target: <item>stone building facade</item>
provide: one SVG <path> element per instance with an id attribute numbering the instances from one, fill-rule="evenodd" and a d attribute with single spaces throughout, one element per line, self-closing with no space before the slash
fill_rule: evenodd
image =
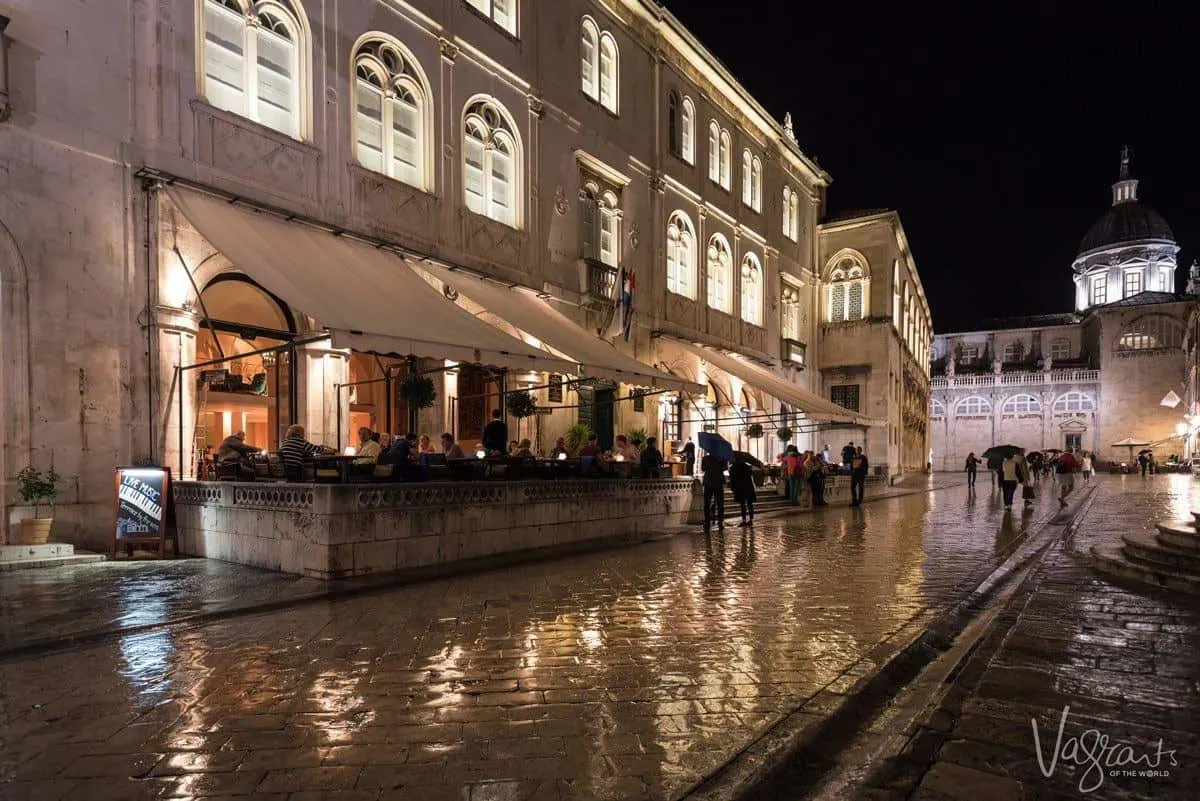
<path id="1" fill-rule="evenodd" d="M 931 404 L 932 458 L 936 470 L 961 470 L 968 452 L 978 454 L 995 444 L 1014 444 L 1031 450 L 1078 448 L 1095 453 L 1100 461 L 1127 461 L 1143 447 L 1153 447 L 1160 458 L 1186 451 L 1179 431 L 1184 419 L 1184 327 L 1194 302 L 1195 270 L 1184 294 L 1175 293 L 1177 245 L 1168 225 L 1154 210 L 1138 201 L 1138 182 L 1131 177 L 1127 152 L 1122 157 L 1119 179 L 1113 186 L 1112 207 L 1087 231 L 1073 264 L 1076 310 L 1071 313 L 991 321 L 977 331 L 941 334 L 935 337 Z"/>
<path id="2" fill-rule="evenodd" d="M 815 369 L 839 331 L 817 329 L 826 288 L 816 226 L 830 177 L 799 149 L 789 123 L 774 120 L 670 13 L 648 0 L 536 2 L 488 0 L 163 0 L 81 4 L 64 0 L 0 0 L 10 113 L 0 125 L 0 311 L 3 525 L 29 513 L 17 502 L 12 478 L 23 465 L 54 466 L 65 478 L 55 515 L 57 536 L 80 543 L 105 544 L 114 466 L 147 460 L 192 471 L 198 450 L 239 427 L 265 448 L 274 446 L 287 423 L 302 422 L 315 442 L 349 444 L 356 426 L 437 434 L 445 429 L 469 442 L 507 389 L 532 386 L 542 413 L 522 425 L 547 447 L 578 418 L 613 432 L 641 428 L 675 442 L 714 427 L 768 459 L 781 447 L 769 433 L 782 424 L 806 431 L 818 426 L 751 383 L 720 371 L 677 342 L 738 354 L 805 390 L 831 397 Z M 286 281 L 272 288 L 212 244 L 174 200 L 180 191 L 221 198 L 240 208 L 386 247 L 456 304 L 532 347 L 545 348 L 525 331 L 460 297 L 421 266 L 427 261 L 534 292 L 588 332 L 608 329 L 621 269 L 636 277 L 633 324 L 615 348 L 657 370 L 709 387 L 705 397 L 658 391 L 640 398 L 637 383 L 572 383 L 544 370 L 523 374 L 447 364 L 429 353 L 414 361 L 332 346 L 329 320 L 284 300 Z M 436 378 L 435 406 L 412 412 L 397 398 L 392 377 L 417 367 Z M 218 390 L 179 368 L 232 357 Z M 768 422 L 765 439 L 744 438 L 750 423 Z M 819 437 L 804 433 L 794 443 L 812 447 Z"/>

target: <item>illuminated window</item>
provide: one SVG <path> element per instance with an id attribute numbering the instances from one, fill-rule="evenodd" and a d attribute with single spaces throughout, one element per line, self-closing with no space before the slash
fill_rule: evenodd
<path id="1" fill-rule="evenodd" d="M 781 336 L 786 339 L 801 341 L 801 317 L 800 290 L 784 282 L 781 298 Z"/>
<path id="2" fill-rule="evenodd" d="M 520 147 L 511 118 L 500 106 L 489 100 L 478 100 L 468 105 L 464 118 L 464 194 L 466 204 L 471 211 L 515 228 L 520 227 L 520 178 L 521 156 Z"/>
<path id="3" fill-rule="evenodd" d="M 584 94 L 594 100 L 598 100 L 599 94 L 599 60 L 598 56 L 599 40 L 599 30 L 591 18 L 585 16 L 581 25 L 581 87 Z"/>
<path id="4" fill-rule="evenodd" d="M 741 272 L 741 317 L 745 322 L 755 325 L 762 325 L 762 302 L 763 294 L 761 265 L 756 255 L 752 253 L 747 253 L 743 260 Z"/>
<path id="5" fill-rule="evenodd" d="M 1037 413 L 1041 411 L 1041 402 L 1035 397 L 1028 394 L 1021 394 L 1007 398 L 1003 403 L 1001 407 L 1001 413 L 1017 414 L 1024 413 Z"/>
<path id="6" fill-rule="evenodd" d="M 1079 392 L 1069 392 L 1060 396 L 1055 400 L 1052 408 L 1054 413 L 1079 412 L 1090 412 L 1096 410 L 1096 403 L 1092 397 Z"/>
<path id="7" fill-rule="evenodd" d="M 1092 305 L 1102 305 L 1107 303 L 1107 276 L 1097 276 L 1092 279 L 1091 292 L 1091 301 Z"/>
<path id="8" fill-rule="evenodd" d="M 303 138 L 307 132 L 303 113 L 308 83 L 306 30 L 302 18 L 287 0 L 203 0 L 201 39 L 203 43 L 203 94 L 213 106 L 235 113 L 295 138 Z"/>
<path id="9" fill-rule="evenodd" d="M 991 414 L 991 404 L 987 399 L 980 396 L 972 396 L 960 400 L 955 407 L 955 415 L 960 417 L 967 416 L 985 416 Z"/>
<path id="10" fill-rule="evenodd" d="M 719 184 L 721 172 L 720 167 L 720 129 L 716 121 L 710 121 L 709 130 L 709 179 L 713 182 Z"/>
<path id="11" fill-rule="evenodd" d="M 843 257 L 834 261 L 836 265 L 829 274 L 827 320 L 833 322 L 860 320 L 866 315 L 865 300 L 865 272 L 863 267 L 854 257 Z"/>
<path id="12" fill-rule="evenodd" d="M 720 137 L 720 145 L 719 149 L 720 157 L 720 184 L 726 191 L 730 190 L 732 184 L 731 177 L 732 173 L 731 160 L 731 138 L 728 130 L 722 129 Z"/>
<path id="13" fill-rule="evenodd" d="M 752 206 L 753 201 L 752 178 L 752 153 L 747 149 L 743 151 L 742 166 L 742 200 L 744 205 L 748 206 Z"/>
<path id="14" fill-rule="evenodd" d="M 859 385 L 855 384 L 851 385 L 833 385 L 830 389 L 830 400 L 834 403 L 846 409 L 856 412 L 860 411 L 859 402 Z"/>
<path id="15" fill-rule="evenodd" d="M 783 232 L 785 236 L 793 241 L 798 241 L 799 231 L 799 213 L 798 194 L 789 187 L 785 186 L 783 192 L 782 212 L 783 220 Z"/>
<path id="16" fill-rule="evenodd" d="M 731 250 L 725 237 L 716 233 L 710 240 L 707 251 L 707 263 L 706 277 L 708 306 L 727 314 L 731 313 L 731 285 L 732 281 Z"/>
<path id="17" fill-rule="evenodd" d="M 667 287 L 669 291 L 695 300 L 695 294 L 697 255 L 694 229 L 689 218 L 681 211 L 676 211 L 670 216 L 667 228 Z"/>
<path id="18" fill-rule="evenodd" d="M 599 101 L 603 107 L 615 114 L 618 112 L 619 81 L 619 52 L 614 38 L 610 33 L 606 32 L 600 36 L 599 83 Z"/>
<path id="19" fill-rule="evenodd" d="M 479 13 L 488 18 L 503 30 L 513 36 L 517 35 L 517 0 L 466 0 L 467 4 L 476 9 Z"/>
<path id="20" fill-rule="evenodd" d="M 1052 360 L 1065 360 L 1071 358 L 1071 347 L 1069 341 L 1062 339 L 1058 339 L 1051 343 L 1050 354 Z"/>
<path id="21" fill-rule="evenodd" d="M 1140 270 L 1132 270 L 1124 272 L 1124 297 L 1128 298 L 1143 292 L 1143 272 Z"/>
<path id="22" fill-rule="evenodd" d="M 609 190 L 602 190 L 596 183 L 587 183 L 581 194 L 581 219 L 585 258 L 595 259 L 611 267 L 617 267 L 620 259 L 620 246 L 621 212 L 616 194 Z"/>
<path id="23" fill-rule="evenodd" d="M 1023 343 L 1015 341 L 1006 344 L 1002 352 L 1002 362 L 1007 363 L 1017 362 L 1022 359 L 1025 353 Z"/>
<path id="24" fill-rule="evenodd" d="M 681 105 L 680 130 L 681 155 L 683 160 L 689 164 L 695 164 L 695 112 L 693 104 L 689 97 L 684 97 Z"/>
<path id="25" fill-rule="evenodd" d="M 900 263 L 896 259 L 893 269 L 893 322 L 898 332 L 902 330 L 901 299 Z"/>
<path id="26" fill-rule="evenodd" d="M 426 165 L 431 161 L 426 154 L 433 141 L 425 77 L 411 55 L 397 44 L 381 38 L 368 41 L 361 46 L 356 56 L 355 95 L 356 99 L 355 134 L 356 157 L 363 166 L 424 190 L 428 190 L 433 182 Z"/>
<path id="27" fill-rule="evenodd" d="M 1141 317 L 1133 321 L 1118 337 L 1115 347 L 1116 351 L 1144 351 L 1162 349 L 1177 349 L 1182 347 L 1183 335 L 1183 327 L 1176 319 L 1163 315 L 1155 314 Z"/>

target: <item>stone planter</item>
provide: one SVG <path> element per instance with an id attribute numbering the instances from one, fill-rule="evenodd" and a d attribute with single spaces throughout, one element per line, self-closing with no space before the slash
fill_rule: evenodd
<path id="1" fill-rule="evenodd" d="M 53 521 L 53 518 L 29 518 L 20 520 L 20 544 L 27 545 L 40 545 L 46 543 L 49 538 Z"/>

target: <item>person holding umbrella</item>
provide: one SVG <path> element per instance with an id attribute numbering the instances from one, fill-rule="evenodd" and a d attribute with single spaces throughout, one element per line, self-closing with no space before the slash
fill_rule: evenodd
<path id="1" fill-rule="evenodd" d="M 1011 445 L 994 446 L 983 452 L 982 457 L 987 463 L 988 469 L 992 473 L 994 482 L 998 481 L 1002 490 L 1004 489 L 1004 460 L 1011 456 L 1024 453 L 1024 449 Z M 1011 498 L 1006 502 L 1006 506 L 1011 505 Z"/>
<path id="2" fill-rule="evenodd" d="M 730 483 L 734 498 L 739 505 L 741 517 L 741 527 L 753 525 L 754 509 L 753 505 L 756 499 L 756 493 L 751 462 L 745 457 L 750 455 L 737 452 L 735 456 L 735 460 L 729 470 Z"/>
<path id="3" fill-rule="evenodd" d="M 704 530 L 706 534 L 710 532 L 712 523 L 715 517 L 718 529 L 724 530 L 724 474 L 728 463 L 733 460 L 733 448 L 729 442 L 717 434 L 710 432 L 700 432 L 699 443 L 705 454 L 701 462 L 704 511 Z"/>

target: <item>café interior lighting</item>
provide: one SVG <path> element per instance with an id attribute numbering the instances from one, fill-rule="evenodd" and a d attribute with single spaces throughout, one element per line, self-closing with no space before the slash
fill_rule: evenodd
<path id="1" fill-rule="evenodd" d="M 480 449 L 475 452 L 475 457 L 481 460 L 486 458 L 487 453 L 484 449 Z"/>
<path id="2" fill-rule="evenodd" d="M 560 452 L 557 457 L 556 457 L 558 461 L 565 461 L 567 458 L 567 454 L 564 452 Z"/>
<path id="3" fill-rule="evenodd" d="M 344 450 L 344 455 L 348 456 L 352 456 L 356 455 L 356 448 L 353 446 L 347 446 Z"/>

